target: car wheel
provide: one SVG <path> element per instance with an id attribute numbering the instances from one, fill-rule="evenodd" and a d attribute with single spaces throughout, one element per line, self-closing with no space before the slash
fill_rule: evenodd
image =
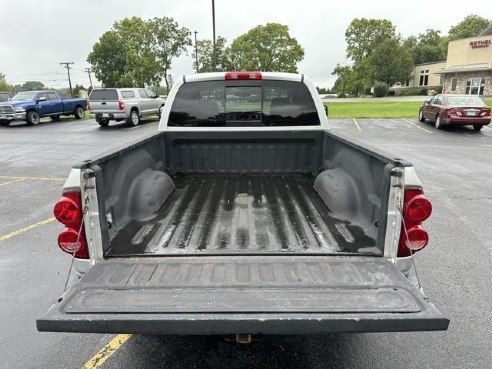
<path id="1" fill-rule="evenodd" d="M 30 125 L 35 125 L 39 124 L 40 120 L 40 118 L 39 114 L 35 111 L 29 111 L 26 115 L 26 120 L 29 126 Z"/>
<path id="2" fill-rule="evenodd" d="M 482 129 L 483 125 L 474 125 L 473 127 L 475 131 L 480 131 Z"/>
<path id="3" fill-rule="evenodd" d="M 83 119 L 84 115 L 84 109 L 80 106 L 76 108 L 74 112 L 75 119 L 79 119 L 77 120 Z"/>
<path id="4" fill-rule="evenodd" d="M 128 123 L 133 126 L 137 126 L 138 125 L 140 121 L 140 117 L 139 116 L 138 111 L 134 110 L 132 110 L 130 114 L 130 116 L 128 120 Z"/>
<path id="5" fill-rule="evenodd" d="M 436 115 L 435 120 L 435 128 L 440 129 L 442 128 L 441 120 L 440 119 L 440 115 Z"/>
<path id="6" fill-rule="evenodd" d="M 0 121 L 0 126 L 9 126 L 11 122 L 6 120 L 4 121 Z"/>
<path id="7" fill-rule="evenodd" d="M 425 122 L 425 118 L 422 110 L 419 111 L 419 116 L 418 118 L 420 122 Z"/>
<path id="8" fill-rule="evenodd" d="M 60 115 L 54 115 L 50 117 L 52 121 L 60 121 Z"/>

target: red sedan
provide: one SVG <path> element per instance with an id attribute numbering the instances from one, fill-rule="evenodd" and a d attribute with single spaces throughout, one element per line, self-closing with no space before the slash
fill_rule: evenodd
<path id="1" fill-rule="evenodd" d="M 435 128 L 441 128 L 445 125 L 472 125 L 477 132 L 485 125 L 491 124 L 491 109 L 486 105 L 482 99 L 477 96 L 463 95 L 439 94 L 424 103 L 419 112 L 419 119 L 422 123 L 427 119 L 435 122 Z"/>

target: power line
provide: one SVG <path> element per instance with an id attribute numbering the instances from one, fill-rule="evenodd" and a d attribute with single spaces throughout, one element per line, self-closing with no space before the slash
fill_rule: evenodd
<path id="1" fill-rule="evenodd" d="M 73 69 L 69 66 L 74 64 L 74 62 L 61 62 L 60 65 L 66 65 L 64 66 L 67 70 L 69 83 L 70 95 L 73 97 L 72 87 L 70 75 L 70 69 Z"/>

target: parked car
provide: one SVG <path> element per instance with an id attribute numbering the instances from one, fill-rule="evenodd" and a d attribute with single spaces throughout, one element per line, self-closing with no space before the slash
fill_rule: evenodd
<path id="1" fill-rule="evenodd" d="M 12 121 L 16 121 L 20 120 L 25 121 L 30 125 L 37 125 L 42 117 L 51 117 L 52 120 L 57 121 L 62 116 L 74 115 L 75 119 L 82 119 L 84 116 L 84 112 L 87 106 L 87 100 L 84 98 L 61 98 L 56 91 L 25 91 L 17 94 L 8 101 L 0 104 L 0 123 L 3 127 L 9 125 Z"/>
<path id="2" fill-rule="evenodd" d="M 491 120 L 491 110 L 480 97 L 471 95 L 439 94 L 426 101 L 419 111 L 419 119 L 422 123 L 427 119 L 433 121 L 435 125 L 438 129 L 445 125 L 472 125 L 476 131 L 481 130 L 484 125 L 490 124 Z"/>
<path id="3" fill-rule="evenodd" d="M 74 258 L 68 289 L 36 324 L 40 331 L 160 334 L 304 334 L 308 333 L 446 330 L 449 323 L 422 292 L 411 257 L 426 246 L 429 236 L 422 224 L 431 214 L 432 207 L 411 164 L 329 130 L 326 114 L 314 85 L 306 76 L 286 73 L 230 72 L 191 75 L 178 79 L 173 86 L 162 114 L 158 133 L 74 166 L 65 184 L 62 198 L 54 205 L 54 215 L 65 227 L 58 236 L 58 246 Z"/>
<path id="4" fill-rule="evenodd" d="M 120 121 L 126 120 L 130 125 L 135 126 L 139 124 L 140 118 L 151 115 L 156 115 L 160 116 L 162 108 L 165 104 L 165 100 L 149 89 L 141 88 L 106 88 L 104 89 L 94 89 L 89 96 L 89 101 L 90 117 L 96 120 L 100 126 L 107 127 L 111 120 Z"/>
<path id="5" fill-rule="evenodd" d="M 4 102 L 9 100 L 12 96 L 13 95 L 9 92 L 0 92 L 0 102 Z"/>

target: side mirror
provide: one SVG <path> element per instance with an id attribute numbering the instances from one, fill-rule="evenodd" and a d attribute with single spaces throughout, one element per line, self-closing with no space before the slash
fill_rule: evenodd
<path id="1" fill-rule="evenodd" d="M 48 99 L 44 96 L 40 97 L 37 99 L 37 102 L 45 101 Z"/>

